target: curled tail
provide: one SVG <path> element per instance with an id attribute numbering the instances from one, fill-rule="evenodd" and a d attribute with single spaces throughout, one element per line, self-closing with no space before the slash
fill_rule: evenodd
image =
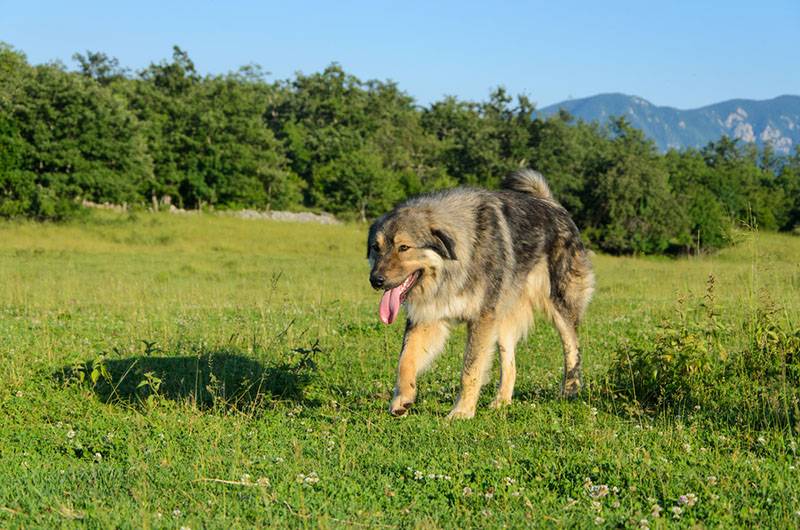
<path id="1" fill-rule="evenodd" d="M 502 188 L 524 193 L 529 193 L 541 199 L 547 200 L 555 202 L 549 187 L 544 178 L 540 173 L 531 169 L 521 169 L 507 176 L 503 181 L 501 185 Z"/>

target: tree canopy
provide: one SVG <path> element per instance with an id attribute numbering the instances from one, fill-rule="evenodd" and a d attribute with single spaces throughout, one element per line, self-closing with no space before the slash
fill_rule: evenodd
<path id="1" fill-rule="evenodd" d="M 446 97 L 423 108 L 391 81 L 360 80 L 335 63 L 320 72 L 272 82 L 258 66 L 250 65 L 225 75 L 200 75 L 187 52 L 174 46 L 171 57 L 133 73 L 102 52 L 76 53 L 74 71 L 60 64 L 30 65 L 24 54 L 0 42 L 0 216 L 63 220 L 79 211 L 81 200 L 156 207 L 169 203 L 185 208 L 324 209 L 345 218 L 369 220 L 412 194 L 459 185 L 496 187 L 504 175 L 520 167 L 533 167 L 544 174 L 557 198 L 570 210 L 592 246 L 613 253 L 657 253 L 711 249 L 729 244 L 732 227 L 739 222 L 772 230 L 791 230 L 800 225 L 800 150 L 785 158 L 726 137 L 699 150 L 658 152 L 654 143 L 620 117 L 603 126 L 577 121 L 564 112 L 546 119 L 537 117 L 533 103 L 525 96 L 514 97 L 499 87 L 482 103 Z"/>

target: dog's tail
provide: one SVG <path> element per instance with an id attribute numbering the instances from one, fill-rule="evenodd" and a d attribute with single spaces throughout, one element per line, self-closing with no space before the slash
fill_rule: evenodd
<path id="1" fill-rule="evenodd" d="M 540 173 L 531 169 L 521 169 L 507 176 L 503 181 L 501 185 L 502 188 L 524 193 L 528 193 L 545 200 L 555 201 L 549 187 L 544 178 Z"/>

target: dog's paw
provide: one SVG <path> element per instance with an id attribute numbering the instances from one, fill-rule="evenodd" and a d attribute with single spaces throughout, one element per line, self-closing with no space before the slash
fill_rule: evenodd
<path id="1" fill-rule="evenodd" d="M 465 410 L 457 408 L 454 408 L 446 417 L 447 420 L 464 419 L 472 419 L 475 415 L 475 410 Z"/>
<path id="2" fill-rule="evenodd" d="M 561 393 L 562 398 L 567 399 L 573 399 L 577 397 L 581 389 L 581 379 L 570 379 L 563 382 L 562 386 Z"/>
<path id="3" fill-rule="evenodd" d="M 497 396 L 493 400 L 488 406 L 493 409 L 498 409 L 502 408 L 511 404 L 511 399 L 506 397 Z"/>
<path id="4" fill-rule="evenodd" d="M 397 398 L 393 399 L 389 406 L 389 412 L 392 416 L 399 417 L 405 416 L 413 404 L 413 400 L 409 400 L 402 397 Z"/>

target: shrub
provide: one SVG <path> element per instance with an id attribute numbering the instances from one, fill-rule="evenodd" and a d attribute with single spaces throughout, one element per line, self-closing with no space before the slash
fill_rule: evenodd
<path id="1" fill-rule="evenodd" d="M 664 322 L 656 336 L 641 344 L 627 347 L 617 353 L 604 379 L 601 391 L 610 403 L 638 413 L 656 413 L 664 411 L 700 413 L 713 420 L 750 428 L 791 428 L 798 432 L 800 410 L 800 330 L 778 320 L 776 310 L 763 307 L 743 326 L 747 340 L 737 348 L 728 349 L 724 342 L 731 337 L 730 326 L 720 320 L 713 308 L 713 276 L 704 301 L 686 313 L 679 311 L 679 319 Z"/>

